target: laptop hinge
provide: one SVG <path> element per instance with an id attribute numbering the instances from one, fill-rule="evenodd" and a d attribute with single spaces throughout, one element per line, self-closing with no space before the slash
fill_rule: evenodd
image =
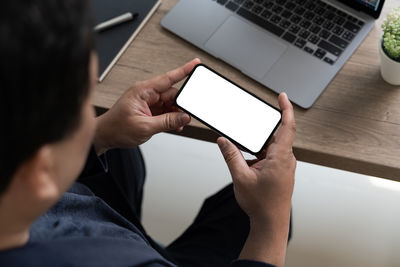
<path id="1" fill-rule="evenodd" d="M 357 11 L 361 11 L 361 9 L 360 5 L 355 2 L 356 1 L 342 0 L 336 0 L 356 10 Z"/>

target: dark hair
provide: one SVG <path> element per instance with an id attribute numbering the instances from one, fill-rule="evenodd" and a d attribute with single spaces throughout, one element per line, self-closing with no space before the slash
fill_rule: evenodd
<path id="1" fill-rule="evenodd" d="M 89 85 L 89 64 L 91 52 L 94 48 L 92 29 L 93 26 L 89 0 L 6 0 L 1 2 L 0 15 L 0 143 L 0 194 L 6 190 L 12 177 L 19 166 L 33 155 L 41 146 L 64 139 L 79 126 L 83 101 L 87 98 Z"/>

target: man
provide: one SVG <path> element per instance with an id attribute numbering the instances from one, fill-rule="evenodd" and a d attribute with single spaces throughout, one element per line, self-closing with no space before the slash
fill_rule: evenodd
<path id="1" fill-rule="evenodd" d="M 177 92 L 173 85 L 185 78 L 200 61 L 196 59 L 179 68 L 149 80 L 137 83 L 125 93 L 109 111 L 95 120 L 90 98 L 97 79 L 97 59 L 94 48 L 88 1 L 72 0 L 11 1 L 3 1 L 0 11 L 1 94 L 0 117 L 1 129 L 0 208 L 0 266 L 245 266 L 283 266 L 288 238 L 290 212 L 296 162 L 292 152 L 295 125 L 292 107 L 285 94 L 279 95 L 279 104 L 283 112 L 283 123 L 266 150 L 254 161 L 246 162 L 238 149 L 226 139 L 218 138 L 218 144 L 232 174 L 233 184 L 207 199 L 195 221 L 184 234 L 167 247 L 161 247 L 148 236 L 140 223 L 140 206 L 145 171 L 138 146 L 160 132 L 174 130 L 181 131 L 191 118 L 173 107 L 173 99 Z M 81 172 L 78 182 L 74 182 Z"/>

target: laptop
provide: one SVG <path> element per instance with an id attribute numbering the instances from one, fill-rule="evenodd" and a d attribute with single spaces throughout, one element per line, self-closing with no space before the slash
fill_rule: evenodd
<path id="1" fill-rule="evenodd" d="M 245 74 L 274 91 L 278 93 L 286 92 L 292 102 L 305 109 L 310 108 L 333 78 L 353 53 L 374 26 L 374 22 L 379 16 L 385 0 L 180 0 L 176 6 L 163 18 L 161 23 L 163 27 L 207 52 L 233 66 Z"/>

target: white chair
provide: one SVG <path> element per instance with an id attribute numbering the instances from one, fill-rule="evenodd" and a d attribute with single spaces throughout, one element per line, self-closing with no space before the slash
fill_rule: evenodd
<path id="1" fill-rule="evenodd" d="M 293 235 L 288 250 L 286 267 L 400 267 L 400 201 L 400 183 L 299 162 L 296 175 L 296 182 L 293 200 Z M 150 234 L 166 245 L 182 232 L 192 221 L 204 199 L 232 180 L 216 144 L 198 141 L 167 134 L 161 134 L 156 136 L 142 147 L 148 171 L 143 214 L 143 221 Z"/>
<path id="2" fill-rule="evenodd" d="M 288 250 L 286 267 L 308 267 L 312 266 L 327 267 L 383 267 L 400 266 L 400 183 L 392 181 L 302 163 L 297 170 L 296 184 L 293 199 L 293 237 Z"/>

